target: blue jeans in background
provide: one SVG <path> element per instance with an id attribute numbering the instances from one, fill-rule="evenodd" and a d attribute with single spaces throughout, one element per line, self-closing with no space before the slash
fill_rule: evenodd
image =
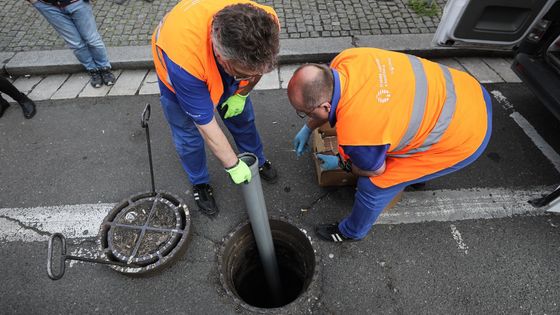
<path id="1" fill-rule="evenodd" d="M 33 5 L 47 20 L 63 38 L 68 46 L 72 49 L 75 55 L 80 62 L 88 71 L 103 68 L 111 68 L 106 49 L 97 28 L 90 3 L 80 0 L 62 8 L 39 1 L 33 4 Z"/>

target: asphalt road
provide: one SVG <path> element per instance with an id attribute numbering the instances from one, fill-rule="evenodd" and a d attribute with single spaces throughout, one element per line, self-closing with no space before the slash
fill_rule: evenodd
<path id="1" fill-rule="evenodd" d="M 190 207 L 194 234 L 186 255 L 161 274 L 144 278 L 132 278 L 121 275 L 102 265 L 77 264 L 68 269 L 63 279 L 53 283 L 45 274 L 46 242 L 0 242 L 0 306 L 4 314 L 145 313 L 232 314 L 246 311 L 225 294 L 217 275 L 217 252 L 223 237 L 247 217 L 239 188 L 233 186 L 215 158 L 208 154 L 213 184 L 221 211 L 216 219 L 207 219 L 195 210 L 191 190 L 176 155 L 156 96 L 133 96 L 39 102 L 37 117 L 26 121 L 14 105 L 0 120 L 0 209 L 117 202 L 137 192 L 149 190 L 149 175 L 144 132 L 140 125 L 140 113 L 147 102 L 154 104 L 150 126 L 157 188 L 175 193 L 185 199 Z M 550 215 L 522 215 L 497 219 L 386 225 L 379 225 L 361 242 L 340 244 L 314 243 L 321 266 L 318 300 L 302 311 L 323 314 L 446 314 L 523 313 L 546 314 L 560 313 L 560 252 L 559 217 Z M 515 190 L 546 190 L 558 184 L 559 176 L 554 164 L 541 152 L 510 115 L 515 111 L 527 119 L 543 138 L 556 152 L 560 152 L 560 125 L 522 84 L 492 84 L 485 87 L 503 98 L 494 103 L 494 131 L 488 149 L 475 163 L 456 173 L 430 182 L 424 189 L 428 191 L 501 188 Z M 284 90 L 253 92 L 257 121 L 267 156 L 280 171 L 280 180 L 276 185 L 262 184 L 270 215 L 285 217 L 299 227 L 311 232 L 315 223 L 336 221 L 350 211 L 353 198 L 353 188 L 321 188 L 316 185 L 314 166 L 309 156 L 297 159 L 292 151 L 291 140 L 303 122 L 289 106 Z M 73 241 L 69 246 L 90 252 L 96 248 L 92 237 Z M 309 212 L 300 210 L 311 205 Z"/>

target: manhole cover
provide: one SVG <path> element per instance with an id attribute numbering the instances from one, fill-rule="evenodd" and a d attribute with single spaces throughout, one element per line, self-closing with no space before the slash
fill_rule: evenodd
<path id="1" fill-rule="evenodd" d="M 118 272 L 135 274 L 162 269 L 170 263 L 181 253 L 186 249 L 190 232 L 190 217 L 187 207 L 179 198 L 164 192 L 149 192 L 132 196 L 116 205 L 105 218 L 100 229 L 100 242 L 102 252 L 108 260 L 133 264 L 138 267 L 129 267 L 111 266 Z"/>

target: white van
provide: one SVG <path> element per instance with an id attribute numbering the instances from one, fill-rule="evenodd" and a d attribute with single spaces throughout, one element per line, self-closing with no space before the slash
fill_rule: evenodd
<path id="1" fill-rule="evenodd" d="M 512 69 L 550 111 L 560 120 L 560 0 L 448 0 L 443 12 L 441 20 L 433 40 L 434 44 L 439 46 L 480 47 L 510 47 L 515 53 Z"/>

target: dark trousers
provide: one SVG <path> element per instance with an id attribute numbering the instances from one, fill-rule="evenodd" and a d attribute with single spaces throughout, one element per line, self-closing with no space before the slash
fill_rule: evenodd
<path id="1" fill-rule="evenodd" d="M 19 91 L 16 87 L 5 78 L 1 76 L 0 77 L 0 92 L 7 94 L 9 96 L 19 103 L 23 102 L 25 98 L 25 95 Z M 1 97 L 0 95 L 0 99 L 4 99 Z"/>

